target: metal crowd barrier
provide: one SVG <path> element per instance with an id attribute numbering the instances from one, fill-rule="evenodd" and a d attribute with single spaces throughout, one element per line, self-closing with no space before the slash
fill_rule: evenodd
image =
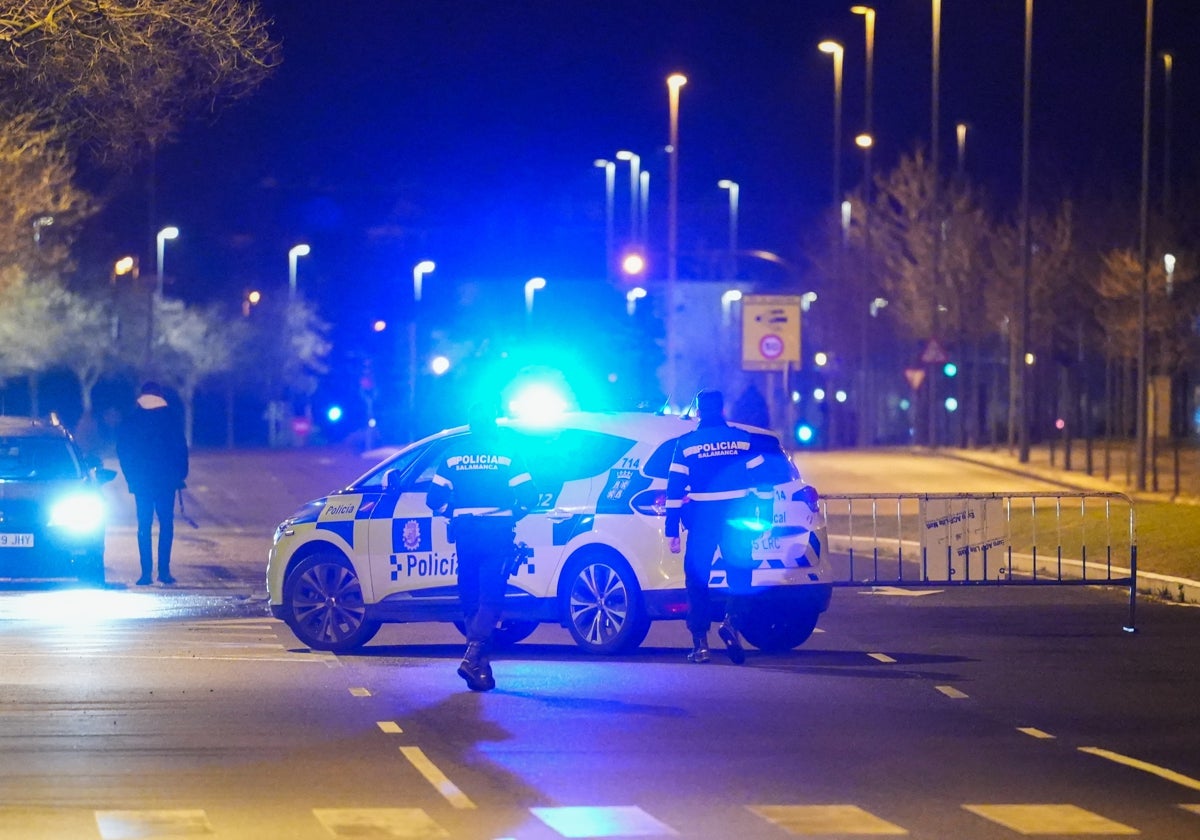
<path id="1" fill-rule="evenodd" d="M 1076 585 L 1129 587 L 1128 632 L 1134 632 L 1137 566 L 1136 520 L 1133 500 L 1122 493 L 1063 492 L 1052 493 L 886 494 L 830 494 L 820 499 L 827 526 L 834 586 L 857 587 Z"/>

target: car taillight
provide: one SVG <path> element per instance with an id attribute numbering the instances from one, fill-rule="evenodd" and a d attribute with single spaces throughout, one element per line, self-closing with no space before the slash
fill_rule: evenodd
<path id="1" fill-rule="evenodd" d="M 806 485 L 800 489 L 795 491 L 792 496 L 792 501 L 797 501 L 805 503 L 813 513 L 818 512 L 819 506 L 819 495 L 816 489 L 810 485 Z"/>

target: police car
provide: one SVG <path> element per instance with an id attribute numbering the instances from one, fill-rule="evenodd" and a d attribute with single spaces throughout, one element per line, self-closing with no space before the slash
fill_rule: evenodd
<path id="1" fill-rule="evenodd" d="M 663 537 L 667 476 L 676 438 L 695 427 L 695 419 L 638 413 L 568 413 L 550 425 L 501 420 L 519 439 L 539 494 L 536 507 L 517 524 L 518 548 L 496 644 L 512 644 L 530 635 L 540 622 L 565 625 L 579 646 L 594 654 L 613 654 L 638 647 L 654 620 L 683 619 L 687 610 L 681 554 L 671 554 Z M 350 651 L 368 642 L 385 622 L 461 621 L 456 588 L 456 547 L 446 539 L 446 518 L 432 516 L 424 500 L 443 450 L 465 427 L 438 433 L 404 448 L 346 487 L 307 504 L 277 527 L 268 563 L 267 584 L 272 613 L 286 622 L 301 642 L 313 649 L 338 652 Z M 748 643 L 767 651 L 785 651 L 804 643 L 829 605 L 832 590 L 823 553 L 827 535 L 815 490 L 804 482 L 772 433 L 751 428 L 755 449 L 764 455 L 774 490 L 774 501 L 761 503 L 753 552 L 753 606 L 740 629 Z M 725 567 L 719 558 L 712 571 L 714 608 L 723 613 Z"/>

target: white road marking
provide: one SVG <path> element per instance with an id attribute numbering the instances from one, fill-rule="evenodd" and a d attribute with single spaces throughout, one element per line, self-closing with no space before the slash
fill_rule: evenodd
<path id="1" fill-rule="evenodd" d="M 364 697 L 368 697 L 372 696 L 370 690 L 364 687 L 349 687 L 349 692 L 352 696 L 361 698 Z"/>
<path id="2" fill-rule="evenodd" d="M 1195 779 L 1166 768 L 1097 747 L 1079 747 L 1080 751 L 1088 754 L 1095 755 L 1126 766 L 1144 771 L 1193 790 L 1200 791 L 1200 780 Z"/>
<path id="3" fill-rule="evenodd" d="M 379 721 L 377 724 L 380 730 L 385 733 L 392 734 L 403 734 L 403 731 L 399 724 L 394 721 Z"/>
<path id="4" fill-rule="evenodd" d="M 964 809 L 991 822 L 1004 826 L 1023 835 L 1125 835 L 1140 834 L 1138 830 L 1076 806 L 1068 804 L 996 804 L 992 805 L 962 805 Z"/>
<path id="5" fill-rule="evenodd" d="M 916 590 L 893 586 L 875 586 L 868 590 L 860 590 L 858 594 L 865 595 L 874 595 L 912 597 L 917 597 L 926 596 L 934 594 L 941 594 L 945 590 Z"/>
<path id="6" fill-rule="evenodd" d="M 775 805 L 747 806 L 750 811 L 793 835 L 907 835 L 908 831 L 857 806 L 844 804 L 825 805 Z"/>
<path id="7" fill-rule="evenodd" d="M 936 686 L 936 690 L 951 699 L 963 699 L 969 696 L 965 693 L 952 686 L 944 685 Z"/>
<path id="8" fill-rule="evenodd" d="M 455 785 L 442 772 L 418 747 L 405 746 L 400 748 L 400 752 L 404 755 L 418 772 L 429 781 L 440 794 L 454 807 L 460 809 L 476 809 L 475 804 Z"/>
<path id="9" fill-rule="evenodd" d="M 883 653 L 869 653 L 868 656 L 882 663 L 896 663 L 897 660 Z"/>
<path id="10" fill-rule="evenodd" d="M 1057 737 L 1033 727 L 1018 727 L 1018 731 L 1038 739 L 1054 739 Z"/>

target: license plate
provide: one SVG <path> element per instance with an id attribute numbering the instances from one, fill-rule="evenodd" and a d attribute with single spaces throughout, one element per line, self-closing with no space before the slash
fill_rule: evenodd
<path id="1" fill-rule="evenodd" d="M 34 535 L 31 533 L 0 533 L 0 548 L 13 547 L 34 547 Z"/>

